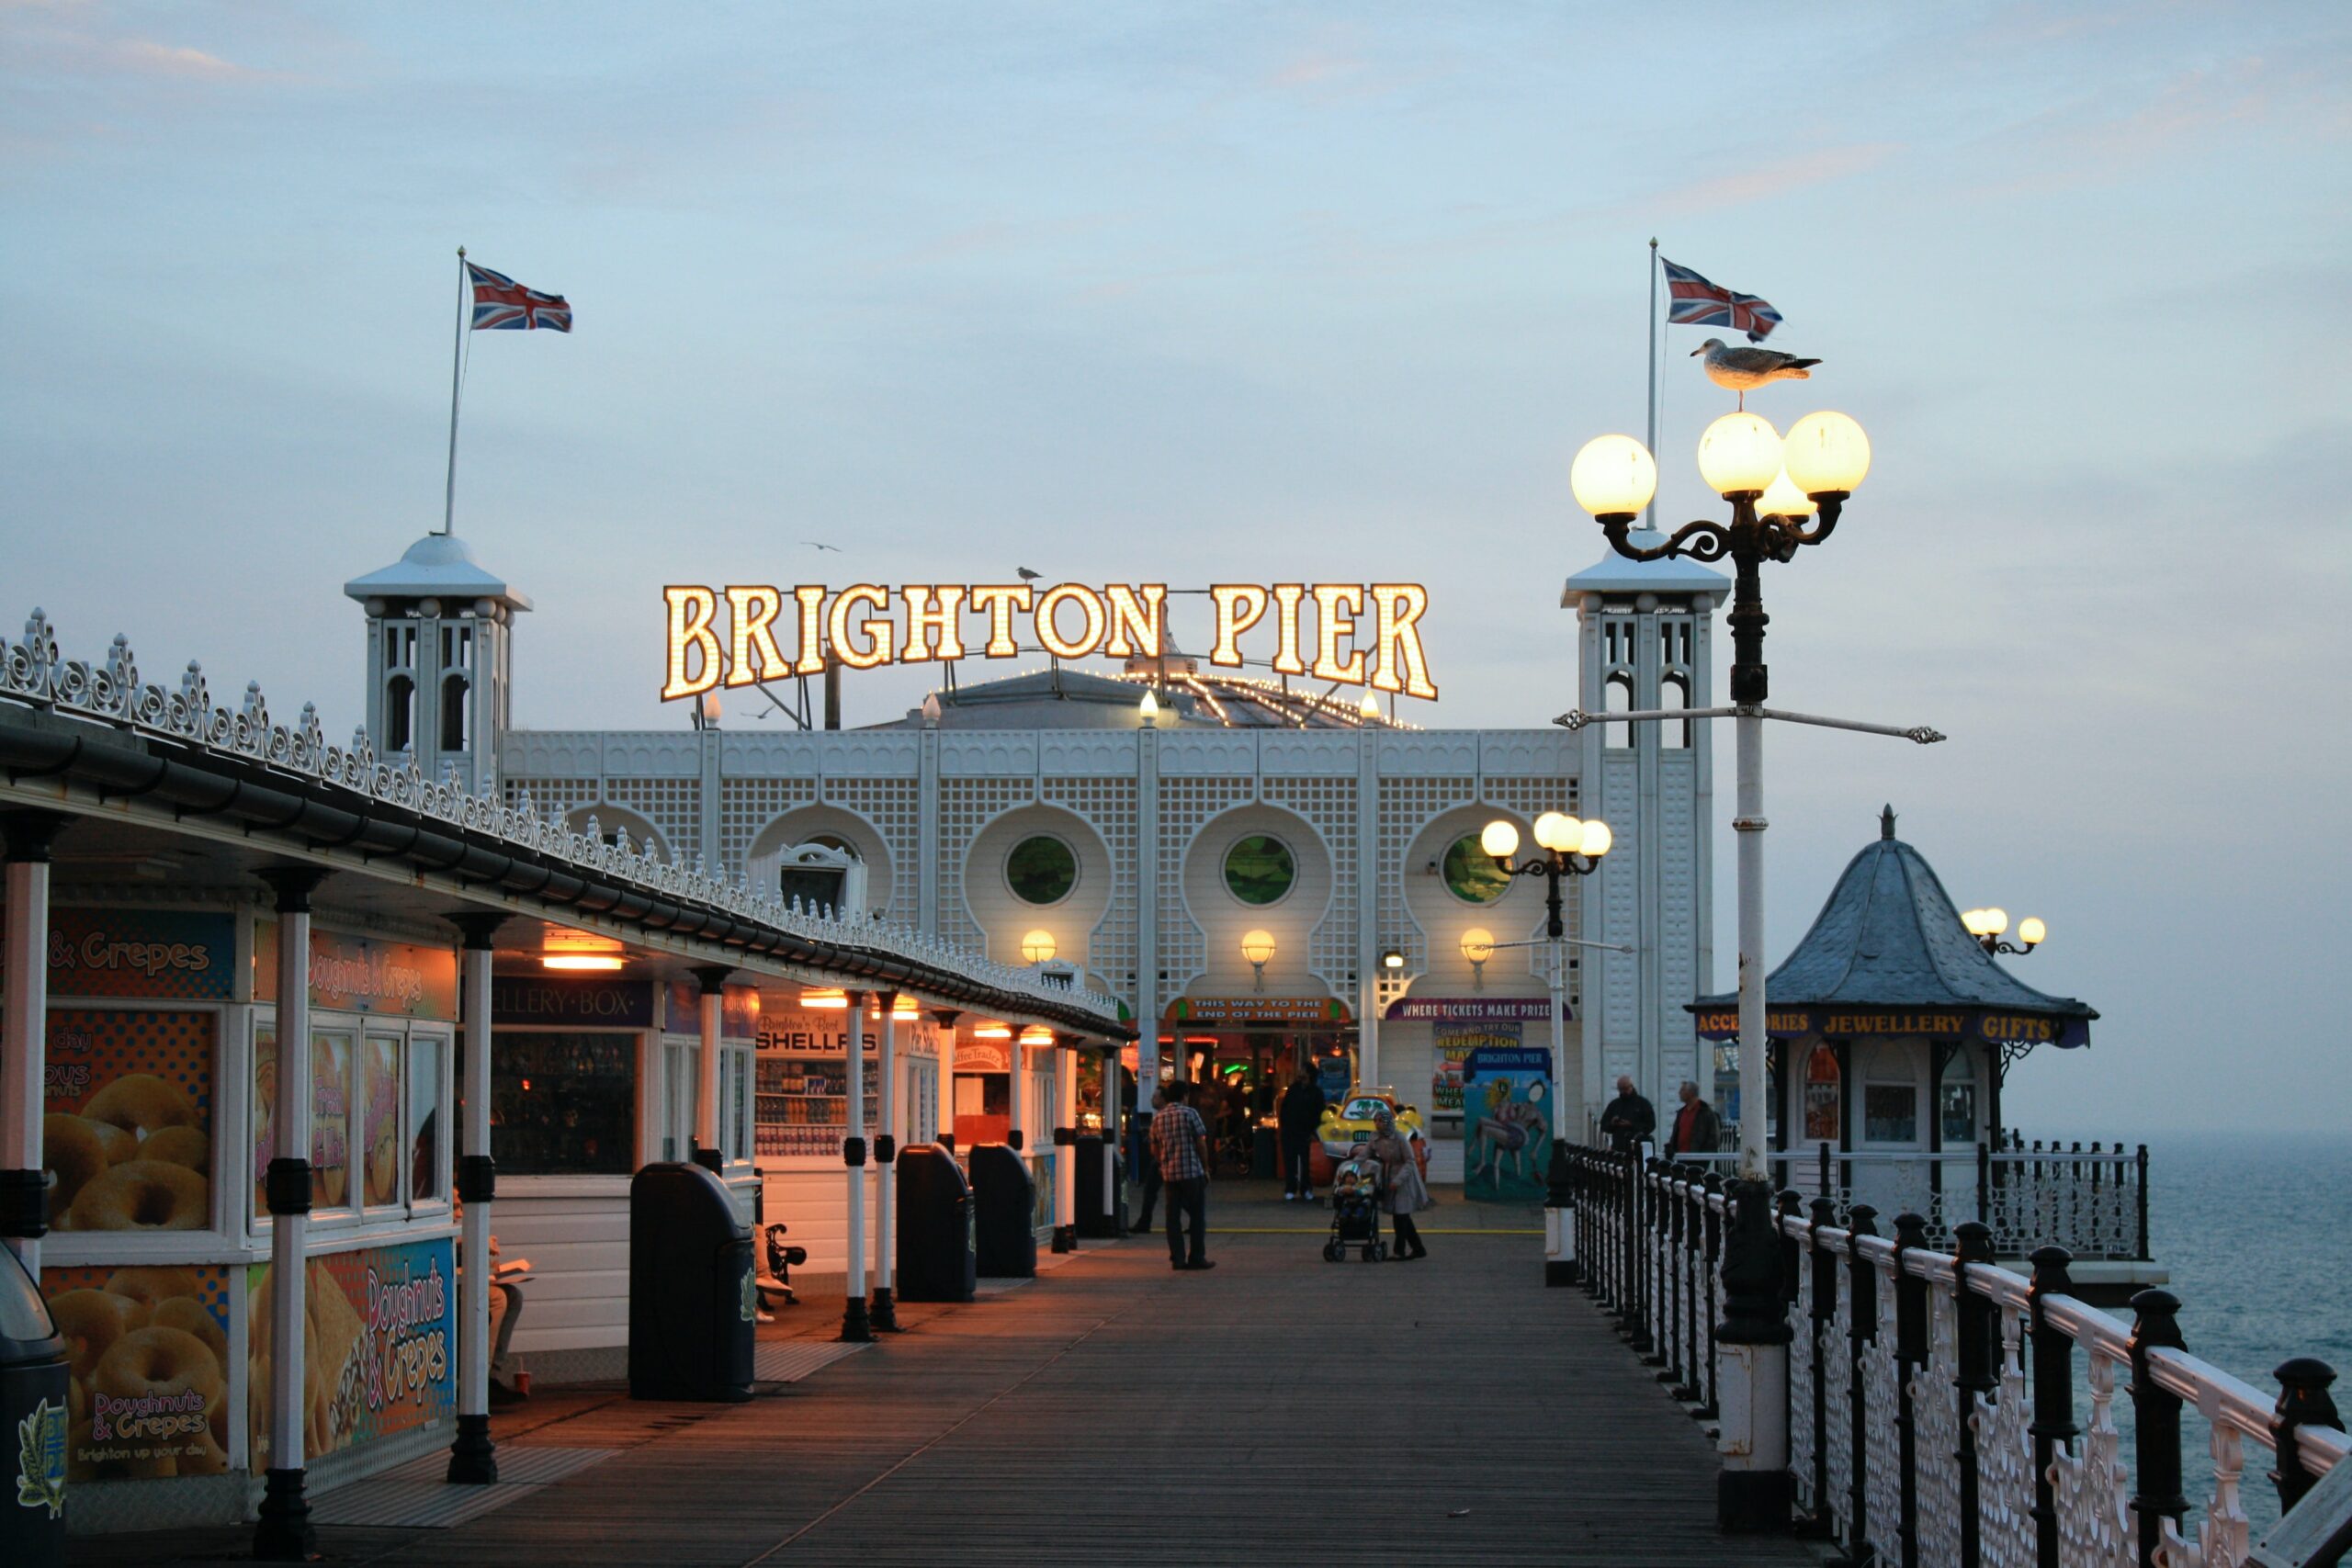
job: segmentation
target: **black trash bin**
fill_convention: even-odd
[[[969,1163],[975,1211],[977,1272],[983,1278],[1030,1278],[1035,1274],[1036,1248],[1035,1231],[1035,1192],[1027,1162],[1011,1145],[983,1143],[971,1149]]]
[[[1105,1141],[1100,1134],[1080,1134],[1074,1145],[1076,1224],[1080,1238],[1114,1237],[1120,1234],[1120,1220],[1125,1212],[1123,1173],[1114,1169],[1111,1174],[1112,1196],[1107,1211],[1103,1197]]]
[[[726,1187],[701,1165],[673,1162],[650,1165],[637,1172],[630,1189],[629,1388],[632,1399],[741,1403],[752,1398],[756,1312],[752,1243],[750,1231],[738,1222]]]
[[[899,1301],[965,1303],[974,1299],[976,1265],[972,1195],[964,1174],[948,1149],[938,1145],[913,1145],[902,1150],[896,1160],[898,1219],[896,1291]]]
[[[15,1252],[0,1245],[0,1435],[6,1438],[6,1490],[0,1493],[0,1561],[15,1568],[57,1568],[65,1562],[65,1477],[68,1434],[68,1346],[57,1331],[42,1295]]]

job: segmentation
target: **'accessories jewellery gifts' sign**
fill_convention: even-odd
[[[2088,1020],[1996,1010],[1909,1010],[1815,1007],[1794,1008],[1768,1007],[1767,1032],[1771,1037],[1795,1039],[1817,1034],[1831,1038],[1911,1036],[1967,1040],[2003,1044],[2048,1043],[2064,1049],[2088,1044]],[[1739,1032],[1736,1009],[1694,1009],[1698,1034],[1709,1040],[1734,1040]]]
[[[836,591],[822,585],[667,586],[663,701],[691,697],[722,684],[730,687],[825,670],[828,652],[842,667],[863,670],[888,664],[1014,658],[1023,650],[1015,618],[1025,619],[1032,645],[1059,659],[1153,657],[1162,652],[1165,584],[910,584],[891,589],[864,582]],[[1435,700],[1418,626],[1430,601],[1425,587],[1409,583],[1218,584],[1206,590],[1214,610],[1213,665],[1241,668],[1240,637],[1269,619],[1275,640],[1272,671]],[[1312,603],[1311,640],[1303,612]]]

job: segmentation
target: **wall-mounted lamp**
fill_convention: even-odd
[[[1405,957],[1400,950],[1391,947],[1382,953],[1380,962],[1382,968],[1392,975],[1402,971],[1405,966]]]
[[[544,969],[551,971],[582,971],[610,972],[621,970],[625,965],[624,958],[616,954],[560,953],[543,955],[541,962]]]
[[[1019,1043],[1025,1048],[1050,1047],[1056,1043],[1051,1030],[1040,1025],[1025,1026],[1020,1032]]]
[[[1244,957],[1252,964],[1255,976],[1255,990],[1263,991],[1263,968],[1276,952],[1276,942],[1272,933],[1262,929],[1252,929],[1243,936],[1240,946]]]
[[[801,1003],[804,1009],[820,1010],[845,1010],[849,1006],[845,991],[838,987],[803,988],[801,996]]]
[[[973,1038],[983,1040],[1008,1040],[1012,1038],[1012,1032],[1009,1025],[1001,1021],[986,1021],[978,1024],[972,1031]]]
[[[625,963],[623,943],[617,940],[586,931],[550,927],[543,938],[542,967],[551,971],[574,971],[610,972],[623,969]]]
[[[1021,940],[1020,950],[1024,963],[1035,964],[1051,961],[1057,954],[1057,942],[1052,933],[1043,929],[1035,929],[1024,934]]]
[[[1148,688],[1137,705],[1142,727],[1147,728],[1155,728],[1159,708],[1155,694]]]
[[[1496,948],[1492,931],[1483,927],[1473,927],[1464,931],[1460,939],[1460,952],[1472,966],[1474,977],[1473,990],[1483,990],[1483,968]]]
[[[2037,917],[2027,917],[2017,927],[2018,944],[2000,940],[2007,929],[2008,918],[2006,910],[1998,908],[1984,908],[1963,912],[1962,918],[1964,927],[1980,943],[1987,953],[2019,955],[2032,952],[2047,938],[2046,923]]]

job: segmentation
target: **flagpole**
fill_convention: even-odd
[[[1657,240],[1654,237],[1649,241],[1648,372],[1648,391],[1645,405],[1645,445],[1654,460],[1657,448],[1657,388],[1658,357],[1657,306]],[[1655,497],[1655,492],[1644,516],[1644,527],[1654,527]]]
[[[461,383],[461,358],[466,324],[467,283],[465,247],[458,247],[460,288],[453,344],[452,401],[447,475],[445,486],[445,521],[442,534],[446,536],[453,532],[455,457],[457,448]]]

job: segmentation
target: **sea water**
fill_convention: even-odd
[[[2178,1321],[2188,1352],[2275,1398],[2274,1369],[2291,1357],[2310,1356],[2325,1361],[2345,1378],[2333,1391],[2340,1408],[2352,1416],[2352,1232],[2344,1209],[2352,1197],[2352,1137],[2339,1134],[2221,1134],[2199,1131],[2150,1136],[2150,1251],[2171,1274],[2165,1288],[2181,1302]],[[2183,1422],[2184,1490],[2192,1506],[2183,1531],[2191,1541],[2213,1490],[2210,1431],[2191,1407]],[[2242,1496],[2256,1540],[2278,1517],[2268,1450],[2247,1443]],[[2136,1473],[2129,1404],[2119,1388],[2116,1412],[2127,1465]],[[2077,1420],[2087,1418],[2087,1393],[2078,1388]],[[2109,1309],[2129,1324],[2129,1308]]]

